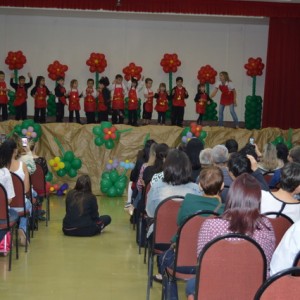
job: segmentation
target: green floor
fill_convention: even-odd
[[[64,214],[65,206],[63,197],[51,196],[51,220],[47,228],[44,222],[40,222],[40,227],[31,242],[28,253],[24,253],[24,248],[20,248],[20,257],[17,261],[14,254],[11,272],[7,271],[8,257],[0,257],[0,291],[1,299],[53,299],[57,300],[64,299],[93,299],[110,300],[114,299],[135,300],[146,299],[146,293],[147,271],[146,266],[143,262],[143,255],[138,255],[138,250],[135,240],[135,232],[129,222],[129,216],[123,211],[124,199],[99,198],[99,205],[101,214],[109,214],[112,218],[112,224],[104,231],[102,235],[90,238],[79,238],[65,237],[61,231],[61,225]],[[155,282],[151,292],[151,300],[161,299],[161,285]],[[180,299],[184,299],[184,285],[179,285]]]

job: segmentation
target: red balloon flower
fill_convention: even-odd
[[[90,54],[90,58],[86,61],[86,63],[89,67],[90,72],[95,73],[93,72],[97,72],[101,73],[104,72],[104,71],[107,66],[107,62],[104,54],[100,53],[94,53],[94,52]]]
[[[181,61],[178,58],[177,54],[164,54],[164,56],[160,63],[160,64],[163,68],[164,73],[177,72],[178,67],[181,65]]]
[[[59,61],[55,60],[52,64],[49,65],[47,69],[48,73],[48,77],[52,79],[52,80],[56,80],[59,77],[65,77],[65,73],[68,69],[68,66],[66,65],[62,65]]]
[[[10,51],[8,52],[8,56],[6,57],[5,62],[9,67],[10,70],[17,70],[22,69],[24,65],[26,62],[26,58],[23,53],[23,52],[19,50],[20,51],[14,52]]]
[[[244,65],[244,67],[247,71],[246,73],[247,75],[252,77],[257,76],[261,76],[264,68],[264,63],[263,65],[262,60],[260,57],[256,58],[257,59],[251,57],[251,58],[248,59],[248,63]]]
[[[202,126],[197,124],[197,123],[194,122],[190,124],[190,129],[194,136],[196,136],[198,138],[200,135],[202,130]]]
[[[210,83],[210,84],[214,84],[215,82],[215,78],[217,74],[216,70],[214,69],[209,65],[204,65],[206,66],[202,66],[198,72],[198,74],[197,78],[201,84]]]
[[[115,140],[117,137],[116,133],[117,129],[115,126],[113,126],[109,127],[111,128],[104,128],[103,130],[104,136],[104,140],[110,140],[108,139]]]
[[[135,79],[140,80],[141,77],[142,67],[135,65],[135,63],[131,62],[128,66],[123,69],[123,72],[125,76],[125,80],[129,81],[132,77],[137,78]]]

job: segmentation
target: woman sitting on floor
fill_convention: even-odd
[[[63,220],[63,227],[62,229],[65,235],[72,236],[93,236],[101,233],[104,228],[111,223],[111,217],[107,215],[99,216],[97,201],[96,196],[92,194],[91,181],[89,175],[83,175],[78,178],[75,186],[73,190],[69,191],[66,198],[66,214]]]

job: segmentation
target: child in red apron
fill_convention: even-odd
[[[102,77],[99,82],[98,91],[98,104],[97,108],[98,116],[98,123],[100,123],[103,121],[108,121],[108,116],[110,108],[111,96],[110,92],[108,88],[109,84],[109,79],[106,77]]]
[[[8,118],[8,112],[7,107],[8,101],[8,97],[7,95],[8,91],[5,80],[5,73],[2,71],[0,71],[0,108],[2,112],[2,121],[6,121]]]
[[[222,92],[221,96],[219,110],[219,126],[223,126],[223,115],[225,106],[229,106],[231,115],[233,119],[235,128],[239,128],[239,121],[234,109],[234,106],[236,106],[236,91],[231,81],[227,72],[223,71],[219,73],[219,80],[216,84],[214,89],[211,95],[211,98],[215,96],[220,88],[221,94]]]
[[[71,90],[68,92],[69,104],[69,122],[72,123],[73,121],[74,113],[75,111],[76,118],[76,122],[80,124],[81,124],[80,117],[80,108],[81,110],[80,103],[80,98],[82,97],[82,93],[79,93],[78,88],[78,82],[76,79],[72,79],[70,83]]]
[[[198,125],[202,125],[203,116],[205,113],[207,104],[210,104],[210,99],[208,95],[205,90],[205,84],[198,84],[197,89],[198,90],[196,95],[195,96],[194,100],[196,104],[196,111],[199,115],[197,122]]]
[[[67,105],[67,101],[66,100],[67,96],[65,87],[64,86],[64,78],[62,77],[58,77],[56,80],[55,94],[56,98],[56,122],[63,122],[64,116],[64,106]]]
[[[153,80],[150,78],[146,78],[145,83],[144,96],[145,100],[143,104],[143,125],[146,125],[150,124],[152,117],[153,107],[153,103],[154,93],[151,88],[152,88]]]
[[[110,88],[112,95],[112,124],[123,124],[124,122],[125,99],[125,95],[127,91],[127,89],[123,82],[123,76],[119,74],[117,74],[114,81],[111,86],[110,84]]]
[[[166,90],[166,84],[164,83],[160,83],[159,88],[157,92],[154,96],[155,100],[156,98],[156,103],[155,110],[157,111],[158,115],[158,124],[161,125],[165,125],[166,113],[168,109],[168,100],[169,96]]]
[[[34,122],[39,123],[45,123],[46,121],[46,110],[47,104],[46,97],[50,95],[50,91],[49,90],[45,84],[45,78],[42,76],[37,76],[35,87],[31,90],[31,95],[34,99]]]
[[[176,85],[177,86],[172,89],[172,115],[171,119],[172,125],[176,125],[181,127],[183,126],[184,114],[184,109],[186,105],[185,100],[185,99],[189,97],[187,90],[182,86],[183,82],[183,78],[181,77],[177,77],[176,80]]]
[[[94,90],[94,80],[92,79],[88,79],[87,82],[87,87],[84,93],[83,92],[84,100],[84,110],[86,114],[87,124],[94,123],[95,123],[96,107],[96,100],[97,92],[95,88]]]
[[[30,80],[29,83],[25,83],[25,77],[20,75],[18,79],[19,83],[14,83],[14,74],[11,75],[10,85],[14,88],[16,92],[15,95],[15,99],[13,105],[15,106],[16,112],[15,119],[18,120],[23,120],[27,119],[27,95],[28,89],[32,86],[33,82],[32,78],[30,73],[28,73],[28,76]]]

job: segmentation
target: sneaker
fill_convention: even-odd
[[[152,280],[159,283],[163,283],[162,282],[163,279],[161,274],[155,274],[157,275],[153,275],[152,279],[154,279]]]
[[[131,206],[131,202],[126,202],[124,206],[124,208],[129,208]]]
[[[24,230],[19,228],[18,231],[18,241],[20,246],[26,246],[26,234],[25,234]],[[29,241],[27,241],[28,245],[29,243]]]

